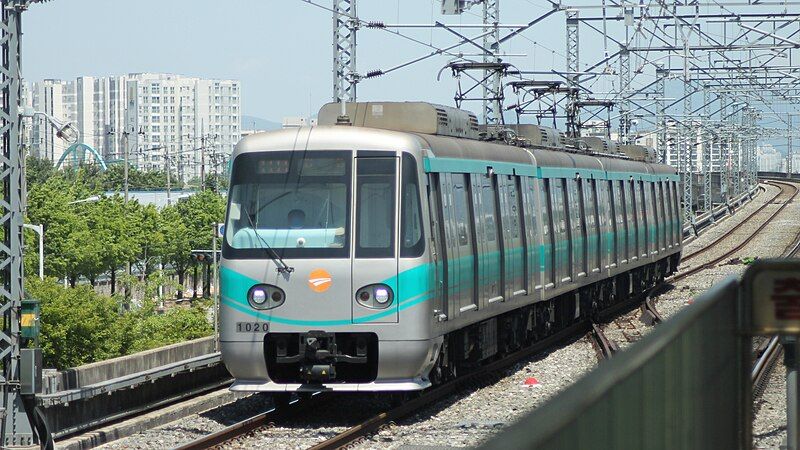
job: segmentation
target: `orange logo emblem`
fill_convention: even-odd
[[[317,293],[321,293],[327,291],[331,287],[332,283],[332,278],[330,274],[326,271],[322,269],[316,269],[311,272],[308,281],[308,285],[311,290]]]

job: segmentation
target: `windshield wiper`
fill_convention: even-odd
[[[253,223],[253,221],[246,206],[241,206],[251,228],[257,237],[264,245],[263,250],[264,248],[273,262],[278,266],[276,270],[280,273],[290,273],[294,271],[294,268],[288,265],[281,257],[268,243],[264,238],[260,236],[257,229]]]

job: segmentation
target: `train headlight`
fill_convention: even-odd
[[[379,287],[374,290],[375,296],[374,294],[375,299],[379,304],[383,304],[387,303],[390,299],[389,290],[385,288]]]
[[[391,288],[384,284],[374,284],[363,287],[357,291],[355,297],[357,302],[363,306],[375,309],[386,309],[393,301],[393,292]]]
[[[285,300],[285,294],[282,289],[275,286],[264,284],[252,286],[248,293],[248,301],[253,308],[263,310],[271,309],[282,305]]]
[[[255,304],[261,306],[267,299],[267,294],[265,289],[261,288],[254,288],[251,294],[251,301]]]

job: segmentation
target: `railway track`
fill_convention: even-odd
[[[780,196],[788,197],[780,202],[780,206],[777,210],[773,211],[763,223],[745,239],[733,248],[714,258],[709,261],[690,267],[672,276],[669,281],[674,282],[685,278],[715,266],[726,259],[734,255],[749,243],[779,214],[796,198],[800,190],[797,185],[789,183],[774,181],[769,181],[770,184],[780,185],[782,191],[769,202],[764,205],[772,205],[775,200]],[[739,227],[738,225],[705,248],[707,249],[713,247],[725,238],[731,236]],[[761,206],[757,211],[764,210]],[[701,252],[694,252],[695,256]],[[683,262],[687,258],[682,258]]]
[[[756,403],[756,412],[761,404],[757,402],[763,394],[768,383],[772,371],[778,363],[783,350],[778,337],[776,336],[771,338],[759,337],[759,342],[754,352],[754,358],[755,360],[751,374],[753,398]],[[783,257],[790,258],[796,258],[800,252],[800,235],[798,238],[784,253]]]
[[[779,192],[755,210],[750,213],[745,217],[732,229],[717,238],[707,245],[695,251],[682,256],[681,261],[685,262],[695,258],[707,252],[726,238],[740,229],[768,206],[772,204],[781,194],[780,190]]]
[[[526,348],[507,355],[503,358],[480,367],[469,373],[431,389],[414,398],[408,398],[398,406],[379,413],[333,437],[312,447],[314,450],[342,448],[379,431],[393,422],[408,416],[419,410],[461,390],[482,382],[519,362],[563,344],[580,338],[593,330],[593,323],[587,320],[576,323]],[[321,402],[328,398],[324,392],[317,395],[292,401],[286,407],[273,409],[245,420],[181,446],[178,450],[196,450],[221,447],[228,442],[299,415],[304,411],[319,407]],[[612,321],[620,313],[634,309],[648,297],[650,291],[606,309],[599,315],[598,320],[602,322]],[[601,329],[599,335],[604,336]],[[616,346],[612,341],[609,345]]]
[[[454,393],[511,366],[519,361],[543,352],[559,344],[573,340],[589,333],[600,359],[610,358],[619,348],[615,342],[609,339],[596,323],[586,321],[575,324],[527,348],[508,355],[504,358],[481,367],[470,373],[431,389],[416,397],[408,399],[398,406],[379,413],[333,437],[312,447],[313,450],[337,449],[349,446],[405,417]],[[755,211],[747,216],[743,222],[749,221],[767,206],[773,204],[782,195],[788,196],[760,227],[744,241],[733,249],[712,260],[679,273],[644,294],[603,311],[601,322],[618,320],[617,315],[641,305],[643,320],[650,326],[664,321],[653,304],[654,294],[662,290],[671,283],[713,266],[738,251],[753,239],[767,224],[790,204],[800,192],[800,188],[791,183],[772,182],[783,186],[781,192]],[[284,407],[273,409],[181,446],[179,450],[194,450],[221,447],[226,443],[261,429],[294,417],[311,408],[317,407],[328,398],[325,393],[295,400]],[[764,351],[763,356],[773,358],[756,364],[753,374],[755,378],[757,369],[764,385],[768,379],[771,368],[775,363],[779,351]],[[741,228],[740,224],[713,242],[711,247]],[[795,254],[800,246],[799,242],[789,254]],[[706,251],[702,250],[690,255],[694,257]],[[622,329],[627,328],[627,324],[618,324]]]

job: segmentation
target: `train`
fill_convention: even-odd
[[[219,319],[221,355],[238,391],[285,393],[325,391],[409,392],[422,390],[541,339],[647,290],[677,270],[683,245],[678,173],[674,168],[656,162],[652,150],[640,146],[616,144],[601,138],[570,138],[554,129],[533,125],[490,127],[480,125],[474,114],[460,109],[421,102],[362,102],[322,106],[318,125],[253,134],[242,139],[233,152],[220,271],[221,297]]]

